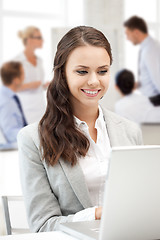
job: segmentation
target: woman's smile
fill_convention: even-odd
[[[84,94],[89,97],[96,97],[99,93],[101,90],[93,89],[81,89]]]

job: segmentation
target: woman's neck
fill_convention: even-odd
[[[92,138],[95,143],[96,143],[97,139],[97,129],[95,127],[95,123],[98,117],[99,113],[98,106],[93,107],[95,108],[84,107],[77,109],[77,113],[76,111],[74,111],[74,115],[79,119],[86,122],[88,126],[88,130],[91,138]]]
[[[30,57],[35,56],[34,49],[30,48],[31,47],[26,47],[24,51],[24,53],[25,55]]]
[[[81,107],[81,110],[80,108],[76,109],[75,108],[74,114],[76,117],[82,121],[84,121],[88,124],[86,125],[90,125],[95,124],[96,120],[98,117],[99,112],[98,107],[99,106],[92,108],[85,107]]]
[[[34,53],[34,51],[35,50],[31,49],[26,48],[24,51],[24,53],[27,59],[31,64],[36,65],[36,57]]]

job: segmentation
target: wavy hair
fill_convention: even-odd
[[[78,47],[88,45],[105,48],[110,58],[110,65],[112,62],[112,57],[110,44],[106,38],[103,33],[94,28],[85,26],[80,26],[74,28],[67,32],[57,45],[57,50],[54,61],[54,75],[53,79],[50,84],[47,91],[47,106],[46,111],[39,124],[40,145],[42,153],[43,159],[50,165],[54,166],[58,161],[61,156],[64,161],[68,161],[72,166],[76,164],[78,158],[76,157],[85,156],[90,146],[89,141],[85,135],[78,129],[75,123],[73,113],[72,106],[69,99],[70,93],[67,83],[65,75],[65,66],[68,58],[72,51]]]

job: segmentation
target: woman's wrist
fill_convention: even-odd
[[[99,208],[95,208],[95,220],[100,220],[101,218],[102,211],[102,207],[97,207]]]

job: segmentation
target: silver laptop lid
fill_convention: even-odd
[[[101,223],[100,236],[100,240],[127,240],[160,239],[160,146],[139,146],[135,147],[113,148],[111,154],[109,172],[105,188],[105,193],[103,205],[103,213]]]

